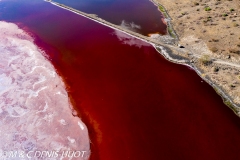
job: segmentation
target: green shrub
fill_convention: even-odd
[[[206,66],[212,64],[212,60],[209,55],[202,55],[199,60],[200,60],[201,63]]]
[[[161,6],[159,4],[159,9],[161,12],[165,12],[165,9]]]
[[[219,67],[215,67],[214,70],[214,72],[218,72],[219,71]]]
[[[206,11],[210,11],[212,9],[209,7],[205,7],[204,11],[205,10]]]
[[[224,17],[228,16],[228,14],[224,13],[226,14],[223,14]]]
[[[226,100],[224,101],[225,105],[226,105],[230,108],[235,112],[239,112],[238,111],[229,100]]]
[[[176,38],[176,37],[173,30],[171,29],[173,28],[168,27],[168,32],[171,37]]]

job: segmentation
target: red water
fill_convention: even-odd
[[[166,34],[166,27],[162,21],[163,15],[159,13],[158,7],[148,0],[78,0],[80,1],[72,0],[55,0],[56,2],[61,3],[87,13],[91,14],[95,14],[99,17],[107,21],[117,25],[121,24],[126,27],[125,25],[130,23],[134,24],[131,29],[146,36],[150,33],[154,33],[158,32],[162,34]]]
[[[81,17],[60,9],[46,5],[52,13],[39,14],[33,18],[27,17],[21,21],[31,32],[39,36],[36,40],[37,44],[46,50],[53,64],[68,86],[69,93],[79,115],[88,127],[91,140],[92,153],[91,160],[159,160],[163,159],[202,160],[231,160],[240,159],[240,119],[228,108],[223,104],[221,99],[212,88],[200,79],[195,72],[187,67],[168,62],[150,46],[139,47],[122,44],[114,34],[113,30]]]

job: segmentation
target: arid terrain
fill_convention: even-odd
[[[181,1],[171,0],[167,1],[161,0],[153,0],[153,2],[163,5],[171,19],[172,25],[179,39],[179,44],[189,51],[188,54],[191,59],[191,63],[199,69],[203,73],[201,76],[208,79],[225,93],[230,99],[224,102],[239,115],[240,97],[240,0],[201,0],[197,1],[185,0]],[[234,106],[229,102],[234,102]],[[161,10],[161,5],[158,9]]]

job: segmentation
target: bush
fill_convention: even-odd
[[[209,7],[205,7],[205,11],[210,11],[212,9]]]
[[[213,51],[214,53],[218,51],[219,50],[215,47],[212,47],[211,49],[212,53]]]
[[[160,11],[163,12],[165,12],[165,9],[161,6],[160,5],[158,6]]]
[[[200,59],[200,62],[204,65],[206,66],[212,64],[212,60],[209,55],[202,55]]]
[[[219,71],[219,67],[215,67],[214,70],[214,72],[218,72]]]
[[[212,39],[213,42],[219,42],[219,40],[217,39]]]
[[[168,27],[168,32],[171,37],[176,38],[175,34],[174,33],[174,32],[171,27]]]
[[[224,103],[236,113],[239,111],[234,107],[234,106],[229,100],[225,100]]]
[[[210,16],[206,18],[209,20],[211,20],[213,18]]]
[[[224,13],[226,14],[223,14],[224,17],[228,16],[228,14]]]
[[[234,28],[235,27],[238,27],[240,25],[236,23],[233,23]]]
[[[237,48],[230,48],[229,51],[231,53],[240,54],[240,50]]]
[[[194,5],[199,5],[199,3],[198,2],[194,2]]]

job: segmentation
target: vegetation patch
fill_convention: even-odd
[[[236,113],[238,112],[238,111],[230,101],[231,100],[225,100],[224,103]]]
[[[159,9],[161,12],[165,12],[165,10],[161,5],[157,6],[159,7]]]
[[[206,66],[212,64],[212,60],[209,55],[202,55],[200,59],[199,59],[202,64]]]
[[[229,51],[231,53],[240,54],[240,50],[237,48],[230,48]]]
[[[235,27],[238,27],[240,25],[236,23],[233,23],[234,28]]]
[[[216,52],[218,51],[218,48],[216,47],[212,47],[210,50],[215,53]]]
[[[171,37],[176,38],[176,36],[172,28],[168,25],[167,27],[168,33]],[[161,12],[163,13],[164,17],[166,17],[167,19],[168,16],[166,11],[163,6],[159,5],[158,7]]]
[[[211,11],[212,9],[208,6],[203,9],[206,11]]]
[[[198,2],[194,2],[194,5],[199,5],[199,3]]]
[[[219,71],[219,67],[215,67],[214,70],[214,72],[218,72]]]
[[[228,16],[228,14],[224,13],[226,14],[223,14],[224,17]]]
[[[168,17],[166,12],[164,8],[162,7],[164,6],[159,5],[158,7],[161,12],[163,13],[164,17]]]
[[[168,27],[168,31],[169,35],[173,37],[173,38],[177,38],[176,37],[173,30],[171,29],[173,28]]]
[[[226,105],[236,113],[238,113],[238,111],[236,107],[234,107],[234,106],[231,102],[231,101],[225,98],[223,98],[223,101],[225,105]],[[216,87],[213,87],[217,94],[220,95],[221,95],[221,94],[220,90]]]

